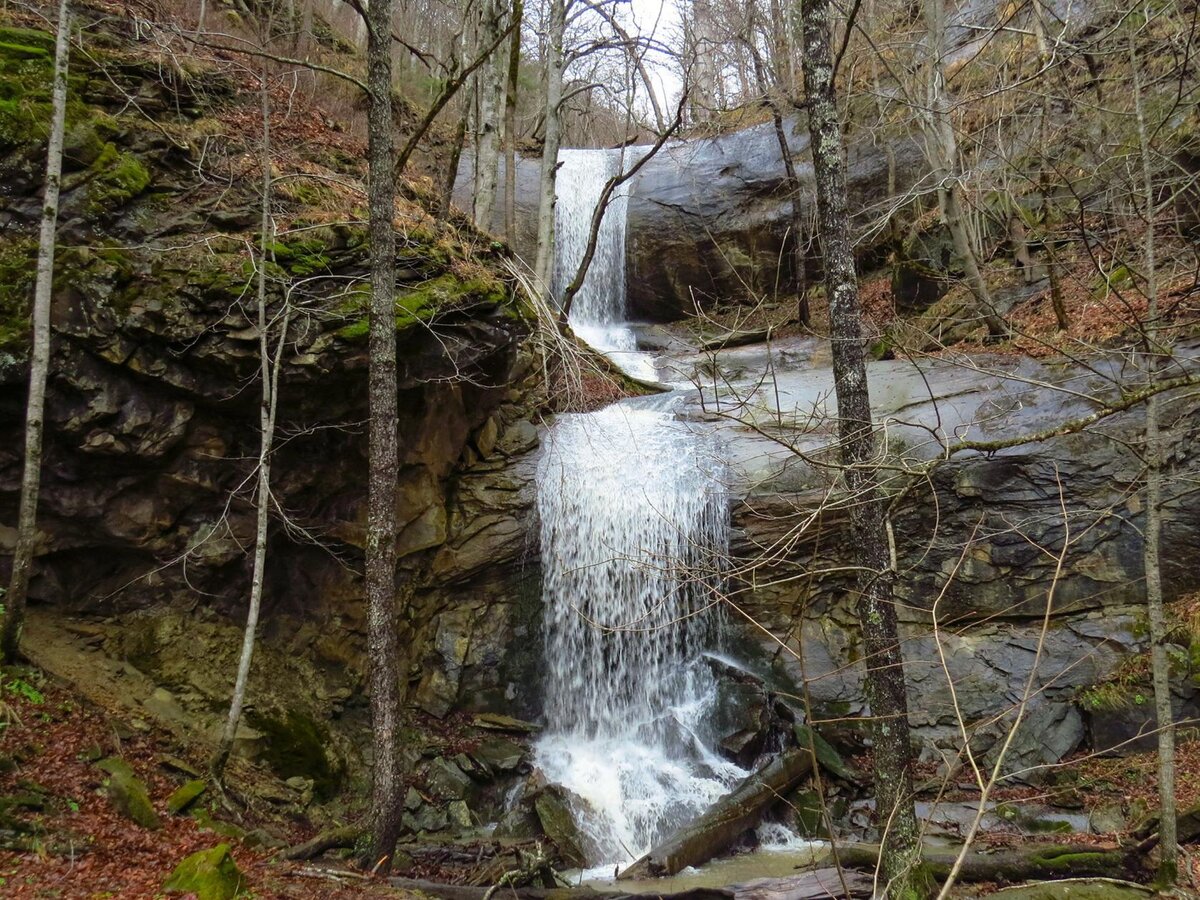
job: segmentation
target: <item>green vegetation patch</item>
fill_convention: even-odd
[[[94,177],[89,187],[87,204],[89,212],[98,215],[119,209],[146,190],[151,181],[150,172],[137,156],[132,153],[119,151],[114,143],[107,143],[91,167]]]
[[[508,296],[504,284],[498,280],[479,277],[464,280],[453,274],[447,273],[407,289],[399,289],[395,303],[396,314],[395,325],[397,331],[402,331],[419,322],[427,322],[439,313],[471,303],[504,304]],[[363,284],[353,291],[350,299],[343,303],[335,312],[348,317],[356,315],[361,317],[339,329],[338,336],[349,341],[364,340],[369,332],[369,320],[365,315],[370,299],[370,285]]]
[[[0,353],[23,357],[28,350],[30,339],[30,317],[36,273],[37,242],[30,236],[16,236],[0,241]]]

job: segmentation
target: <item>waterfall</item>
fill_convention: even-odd
[[[576,332],[591,344],[603,350],[627,351],[636,349],[634,335],[624,324],[626,316],[625,293],[625,254],[627,183],[616,189],[605,211],[597,237],[595,253],[583,284],[572,302],[571,323]],[[554,295],[560,298],[573,277],[586,251],[594,212],[607,181],[620,172],[622,154],[613,150],[561,150],[556,183]]]
[[[625,281],[625,252],[628,188],[628,181],[615,189],[603,216],[592,261],[581,287],[573,299],[570,320],[573,329],[580,338],[607,355],[629,374],[644,380],[656,381],[658,377],[651,357],[638,351],[636,336],[627,321]],[[560,166],[556,178],[554,295],[561,299],[585,254],[590,234],[592,219],[607,181],[631,163],[627,154],[639,152],[637,147],[624,151],[581,149],[561,150],[559,157]]]
[[[576,816],[597,864],[627,863],[728,791],[731,784],[746,773],[711,752],[714,736],[708,728],[716,697],[715,679],[699,654],[711,641],[718,621],[721,566],[729,544],[724,464],[715,437],[677,420],[658,400],[616,404],[596,413],[562,416],[552,428],[538,474],[545,626],[546,733],[537,744],[535,758],[546,777],[574,792]]]

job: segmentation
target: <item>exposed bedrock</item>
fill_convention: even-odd
[[[815,212],[815,185],[807,156],[808,134],[802,122],[793,116],[784,122],[800,183],[798,193],[789,187],[773,124],[758,125],[710,138],[695,139],[667,146],[630,181],[627,220],[626,286],[629,317],[638,321],[676,321],[719,303],[762,297],[794,300],[798,281],[792,246],[799,220],[801,241],[810,242]],[[857,211],[855,223],[861,227],[875,218],[889,195],[889,168],[894,169],[894,189],[900,193],[912,186],[925,170],[921,147],[908,139],[884,148],[864,138],[850,143],[847,158],[851,208]],[[537,188],[541,159],[519,156],[516,167],[517,230],[511,241],[516,252],[532,263],[536,250]],[[858,249],[866,262],[876,266],[884,260],[886,231],[865,236]],[[456,183],[455,201],[469,209],[473,173],[472,160],[463,159]],[[819,255],[814,244],[807,254],[810,279],[819,277]],[[503,209],[498,205],[491,224],[495,234],[504,235]],[[646,148],[630,147],[629,159]],[[796,220],[792,203],[800,204]]]
[[[798,278],[791,247],[800,222],[799,237],[805,244],[811,239],[815,207],[815,190],[811,162],[807,160],[808,133],[799,118],[787,118],[784,128],[796,163],[799,192],[789,189],[775,128],[769,123],[714,137],[670,146],[645,165],[631,183],[627,227],[627,296],[631,318],[658,321],[678,320],[717,303],[753,297],[794,299]],[[889,167],[893,167],[895,190],[906,191],[924,171],[920,146],[908,139],[885,149],[865,139],[851,140],[847,151],[850,204],[859,225],[870,220],[889,196]],[[883,233],[859,245],[859,253],[873,261]],[[810,278],[821,277],[815,244],[809,253]]]
[[[1134,735],[1152,715],[1146,707],[1115,719],[1107,707],[1122,697],[1096,702],[1092,687],[1146,646],[1141,529],[1145,519],[1139,480],[1143,469],[1135,451],[1143,420],[1140,410],[1116,415],[1087,431],[997,452],[956,457],[916,480],[895,511],[896,590],[904,632],[912,721],[925,758],[951,758],[961,743],[960,713],[978,749],[989,750],[1011,723],[1028,683],[1030,699],[1004,768],[1029,776],[1090,740],[1103,750]],[[802,671],[822,717],[854,715],[867,709],[862,689],[864,666],[854,609],[853,576],[845,570],[848,523],[845,509],[818,510],[826,499],[827,476],[758,438],[734,437],[730,450],[743,474],[752,477],[751,494],[735,509],[735,556],[748,569],[735,598],[744,613],[786,640],[784,648],[744,628],[743,653],[769,661],[777,674],[798,687]],[[969,368],[934,361],[920,374],[909,363],[877,363],[871,370],[880,419],[890,420],[888,455],[911,466],[927,461],[938,448],[929,438],[940,423],[945,433],[975,420],[969,436],[988,439],[1033,434],[1096,409],[1083,398],[1035,382],[1093,388],[1085,377],[1060,364],[980,358]],[[1163,578],[1172,598],[1200,585],[1191,557],[1200,543],[1200,511],[1189,499],[1200,413],[1195,397],[1176,395],[1164,403],[1170,467],[1164,505]],[[786,403],[809,396],[832,406],[828,370],[785,373],[779,383]],[[1175,683],[1179,708],[1195,712],[1194,673],[1187,652],[1179,654]],[[820,445],[834,410],[823,408],[801,428],[800,446],[808,451]],[[1131,707],[1142,687],[1126,686]],[[895,494],[906,481],[896,477],[889,486]]]

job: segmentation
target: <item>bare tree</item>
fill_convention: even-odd
[[[260,427],[260,448],[257,463],[256,508],[256,532],[250,596],[242,646],[228,715],[217,749],[210,762],[210,771],[219,782],[232,751],[244,704],[252,661],[263,594],[271,504],[271,459],[278,402],[279,379],[288,326],[288,306],[286,300],[279,316],[277,345],[272,357],[270,336],[274,330],[267,314],[267,281],[268,261],[273,238],[271,207],[272,191],[271,109],[267,62],[263,59],[260,71],[260,101],[262,121],[260,164],[262,168],[260,234],[256,279],[257,326],[259,341],[259,375],[261,382],[259,411]],[[269,40],[274,10],[268,10],[263,43]]]
[[[880,483],[866,370],[865,345],[850,224],[842,134],[836,99],[835,73],[831,43],[832,28],[830,0],[813,0],[802,5],[803,67],[822,242],[826,290],[829,303],[833,369],[845,487],[857,500],[850,512],[850,526],[858,570],[858,616],[868,661],[866,688],[872,716],[876,810],[884,840],[880,859],[886,897],[907,898],[921,894],[919,837],[913,802],[912,767],[906,688],[893,589],[894,572],[890,558],[886,502]]]
[[[544,138],[539,191],[539,206],[535,271],[535,282],[542,292],[551,291],[554,256],[554,233],[555,189],[560,143],[560,105],[562,101],[563,75],[565,64],[564,44],[566,21],[566,0],[551,0],[545,64],[546,89],[545,100]]]
[[[477,227],[486,230],[491,228],[493,210],[496,196],[498,163],[500,154],[501,120],[507,73],[500,54],[493,52],[481,68],[478,77],[478,139],[475,168],[476,186],[473,218]],[[505,5],[499,0],[485,0],[481,10],[480,45],[485,46],[500,43]]]
[[[945,45],[945,17],[944,0],[925,0],[924,7],[927,26],[928,57],[926,63],[926,107],[921,118],[926,136],[927,155],[938,187],[939,203],[945,223],[951,234],[955,252],[963,264],[967,282],[991,337],[1001,339],[1009,336],[1009,329],[997,312],[968,235],[962,184],[961,161],[946,94],[944,63]]]
[[[1175,731],[1170,682],[1170,661],[1168,655],[1160,554],[1162,522],[1164,443],[1160,430],[1160,397],[1152,394],[1146,404],[1144,448],[1146,511],[1143,556],[1151,647],[1151,667],[1157,728],[1158,767],[1160,814],[1158,879],[1163,886],[1174,885],[1178,877],[1178,855],[1175,787]],[[1137,48],[1138,32],[1136,28],[1128,39],[1138,153],[1142,182],[1145,226],[1144,253],[1147,305],[1145,325],[1142,330],[1148,386],[1152,391],[1158,379],[1159,358],[1162,351],[1159,329],[1159,294],[1155,234],[1156,195],[1151,154],[1151,134],[1146,121],[1142,71]],[[1148,3],[1142,2],[1142,17],[1147,25],[1151,17]]]
[[[31,367],[27,403],[23,471],[17,528],[17,539],[0,636],[0,660],[9,664],[16,660],[23,626],[37,530],[37,513],[42,459],[45,395],[49,367],[51,330],[50,319],[68,85],[71,15],[69,0],[60,0],[58,18],[52,94],[52,116],[47,152],[46,174],[32,315]]]
[[[371,267],[371,299],[369,309],[369,463],[366,556],[366,578],[370,698],[374,755],[371,802],[371,856],[380,870],[389,870],[400,826],[400,768],[396,743],[401,701],[396,605],[396,498],[398,465],[396,336],[395,329],[395,156],[393,143],[392,86],[392,0],[372,0],[365,13],[368,32],[368,199]]]

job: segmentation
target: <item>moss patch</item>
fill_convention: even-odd
[[[30,316],[36,272],[37,243],[32,236],[18,236],[0,242],[0,353],[23,357],[28,350],[30,338]]]
[[[94,177],[88,189],[87,209],[90,214],[99,215],[119,209],[146,190],[151,181],[150,171],[133,153],[119,151],[113,143],[107,143],[91,167]]]
[[[233,859],[228,844],[221,844],[216,847],[190,855],[180,862],[163,886],[167,893],[187,893],[195,895],[200,900],[231,900],[243,891],[245,880]]]

